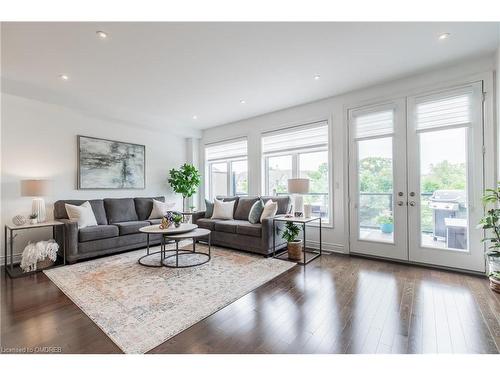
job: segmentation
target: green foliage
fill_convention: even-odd
[[[32,219],[37,219],[38,215],[37,213],[33,213],[29,215],[29,218]]]
[[[485,194],[482,199],[486,209],[489,208],[485,216],[480,221],[477,227],[485,230],[485,236],[481,241],[484,242],[489,243],[488,250],[489,248],[488,255],[497,257],[500,256],[500,210],[498,206],[500,202],[500,182],[495,189],[486,189]]]
[[[282,234],[282,238],[286,240],[288,242],[292,242],[296,240],[300,232],[300,227],[294,223],[290,221],[287,221],[285,225],[285,229]]]
[[[328,164],[325,162],[320,165],[316,171],[308,171],[308,177],[310,180],[310,191],[316,193],[326,193],[329,191],[328,174]]]
[[[182,195],[184,199],[185,198],[191,197],[194,193],[195,195],[197,187],[201,184],[201,177],[197,169],[193,165],[185,163],[179,170],[171,169],[169,173],[170,177],[168,181],[174,191],[175,192]]]
[[[393,224],[393,217],[391,212],[386,210],[376,218],[376,222],[381,225],[386,224]]]
[[[422,192],[433,192],[439,189],[448,189],[465,190],[466,186],[466,168],[464,163],[451,163],[447,160],[444,160],[439,163],[430,165],[430,172],[426,175],[422,177]]]
[[[183,216],[181,214],[175,213],[177,214],[174,214],[172,218],[174,223],[179,224],[182,222]]]
[[[392,192],[392,160],[387,158],[377,157],[368,157],[361,160],[359,164],[359,186],[360,192],[370,192],[387,193]]]

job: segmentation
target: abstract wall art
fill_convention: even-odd
[[[78,135],[78,189],[145,189],[145,146],[141,145],[97,138]]]

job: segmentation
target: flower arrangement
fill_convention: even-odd
[[[178,227],[179,226],[182,220],[182,215],[177,212],[169,211],[163,217],[160,225],[160,229],[167,229],[173,222],[176,227]]]

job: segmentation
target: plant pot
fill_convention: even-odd
[[[302,240],[296,240],[292,242],[288,242],[287,247],[288,254],[288,258],[291,260],[298,261],[302,259]]]
[[[29,221],[31,225],[37,224],[38,222],[38,220],[36,219],[30,219]]]
[[[174,223],[175,228],[179,228],[181,224],[182,223]]]
[[[489,278],[490,284],[490,289],[497,293],[500,293],[500,280],[490,276]]]
[[[388,234],[392,233],[394,229],[394,225],[391,223],[385,223],[387,224],[382,224],[380,225],[380,229],[383,233],[387,233]]]

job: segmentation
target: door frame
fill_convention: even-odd
[[[395,204],[397,199],[406,202],[406,150],[400,146],[406,143],[406,119],[406,102],[404,98],[399,98],[386,103],[356,108],[349,110],[349,124],[348,128],[349,138],[349,192],[350,228],[356,229],[348,232],[351,246],[355,247],[357,252],[368,255],[379,256],[401,260],[408,260],[407,241],[407,208],[405,203],[402,207]],[[372,113],[390,109],[394,110],[393,124],[392,141],[393,185],[393,192],[392,201],[394,224],[394,242],[391,243],[360,239],[358,227],[358,145],[358,141],[354,139],[354,129],[353,122],[354,114]],[[387,138],[381,135],[380,137],[368,137],[363,140]],[[398,192],[403,192],[403,196],[397,196]]]
[[[344,153],[345,159],[343,176],[344,180],[345,202],[348,202],[344,206],[344,226],[346,230],[344,238],[344,243],[345,253],[350,254],[366,256],[371,256],[357,253],[352,250],[350,239],[351,226],[350,209],[349,201],[350,197],[349,174],[350,135],[348,131],[349,125],[349,111],[356,108],[367,106],[371,104],[388,102],[395,99],[419,94],[428,91],[433,91],[450,87],[472,83],[478,81],[483,81],[483,91],[484,95],[483,110],[484,152],[484,160],[483,164],[484,168],[484,187],[495,187],[497,179],[499,164],[497,161],[497,144],[500,144],[500,135],[495,131],[494,73],[492,69],[463,76],[460,76],[436,83],[430,83],[419,86],[419,83],[414,84],[415,88],[409,88],[401,89],[397,87],[394,89],[381,89],[376,92],[372,90],[366,90],[368,94],[361,92],[347,100],[342,106],[344,130]],[[403,263],[412,263],[417,264],[419,263],[401,260],[399,261]],[[443,268],[447,269],[450,267],[430,266],[436,268]],[[464,272],[474,272],[472,271],[460,270]],[[372,256],[370,257],[383,258],[379,256]],[[381,95],[380,91],[385,91]]]

